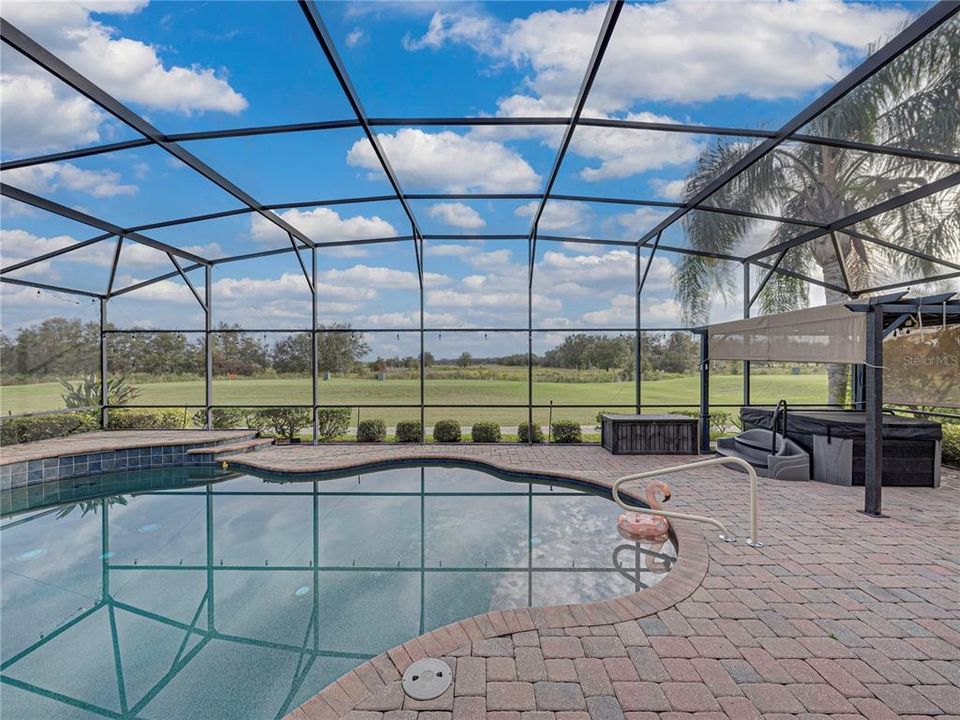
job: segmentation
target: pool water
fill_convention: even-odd
[[[56,496],[87,499],[53,506],[42,492],[6,504],[0,534],[0,715],[12,718],[280,718],[365,659],[433,628],[489,610],[598,600],[634,592],[659,581],[677,556],[673,545],[626,542],[615,530],[619,509],[607,498],[563,486],[504,479],[467,467],[415,466],[318,479],[203,472],[193,469],[141,471],[73,481]],[[110,496],[88,497],[109,488]]]

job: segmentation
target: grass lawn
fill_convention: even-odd
[[[450,405],[455,407],[427,409],[427,423],[446,417],[452,417],[467,425],[479,420],[495,420],[506,426],[514,426],[528,416],[525,408],[466,408],[460,406],[476,404],[525,404],[527,399],[526,380],[428,380],[425,389],[426,403]],[[419,409],[388,406],[419,404],[419,384],[417,380],[387,380],[382,382],[349,378],[320,381],[320,404],[381,404],[387,407],[361,409],[362,417],[382,417],[389,425],[403,418],[419,418]],[[553,418],[568,418],[592,425],[598,409],[627,410],[635,401],[634,384],[618,382],[570,383],[534,382],[534,404],[590,404],[589,408],[554,409]],[[307,378],[217,380],[214,384],[214,403],[234,405],[310,404],[310,382]],[[782,397],[795,404],[826,402],[826,374],[771,374],[752,376],[752,402],[773,403]],[[0,408],[3,414],[49,410],[63,407],[58,382],[0,387]],[[643,405],[664,405],[669,407],[696,406],[699,402],[699,377],[692,376],[642,382],[641,389]],[[145,405],[165,405],[202,404],[204,383],[198,379],[184,382],[135,383],[142,391],[137,403]],[[711,404],[740,406],[742,377],[738,375],[715,375],[710,378]],[[535,417],[543,423],[547,420],[547,409],[538,409]]]

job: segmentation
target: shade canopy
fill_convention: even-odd
[[[713,360],[832,363],[856,364],[864,362],[866,347],[866,314],[851,312],[844,303],[818,307],[713,325],[709,329],[709,357]]]

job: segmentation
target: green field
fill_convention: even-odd
[[[427,409],[427,424],[444,417],[452,417],[467,425],[479,420],[495,420],[506,426],[514,426],[527,418],[526,408],[471,408],[467,405],[526,405],[527,385],[525,379],[448,379],[426,380],[425,403],[449,405],[455,407]],[[361,409],[362,417],[382,417],[389,425],[400,419],[419,417],[419,409],[390,406],[419,404],[420,393],[418,380],[390,379],[383,381],[346,378],[320,382],[320,402],[341,405],[382,405],[386,407]],[[555,409],[552,416],[577,420],[583,424],[592,424],[597,411],[603,409],[627,409],[635,403],[634,384],[625,382],[534,382],[534,404],[587,405],[591,407]],[[229,405],[310,404],[310,381],[306,378],[254,379],[216,380],[214,384],[214,404]],[[826,374],[771,374],[752,376],[752,400],[754,404],[775,402],[782,397],[794,404],[813,404],[826,402]],[[49,383],[3,386],[0,390],[0,408],[4,414],[31,412],[63,408],[59,383]],[[672,407],[695,406],[699,403],[699,377],[689,376],[641,382],[642,404]],[[203,404],[203,381],[197,380],[172,382],[134,383],[142,392],[136,404],[177,406]],[[737,375],[715,375],[710,378],[710,398],[713,405],[741,405],[742,376]],[[543,423],[547,420],[548,409],[537,409],[535,417]]]

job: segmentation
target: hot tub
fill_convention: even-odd
[[[864,485],[866,418],[865,413],[849,411],[792,411],[788,413],[787,436],[812,455],[814,480],[841,485]],[[889,486],[907,486],[938,487],[940,478],[940,459],[942,432],[940,424],[932,421],[884,414],[883,419],[883,434],[884,446],[882,483]],[[773,408],[743,407],[740,412],[744,430],[755,428],[771,429]]]

